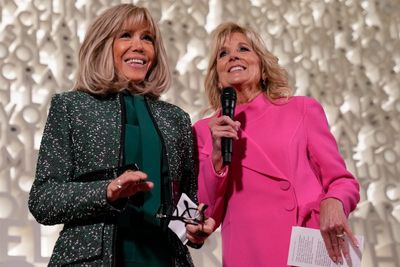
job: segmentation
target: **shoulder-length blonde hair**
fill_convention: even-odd
[[[127,89],[135,93],[148,95],[158,99],[162,93],[169,88],[171,81],[171,76],[163,43],[159,28],[146,8],[138,7],[132,4],[121,4],[108,9],[96,18],[89,27],[79,52],[79,66],[74,89],[89,92],[95,94],[105,94],[118,92]],[[115,37],[125,24],[132,25],[147,25],[150,31],[154,36],[155,60],[143,82],[136,84],[117,74],[114,64],[113,55],[113,44]]]
[[[205,78],[205,90],[212,109],[217,110],[220,106],[220,97],[221,91],[218,87],[218,76],[216,68],[218,55],[220,50],[223,46],[226,39],[227,38],[234,33],[240,33],[246,36],[252,48],[258,56],[260,60],[260,71],[261,75],[260,88],[270,100],[274,101],[281,98],[287,98],[292,95],[292,91],[288,84],[287,72],[278,64],[278,58],[268,51],[260,35],[251,29],[243,27],[231,22],[227,22],[219,25],[211,34],[211,52],[207,72]]]

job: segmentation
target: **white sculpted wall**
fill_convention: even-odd
[[[280,59],[289,72],[296,94],[313,96],[322,103],[327,113],[332,130],[338,141],[342,153],[350,170],[357,176],[361,185],[361,201],[350,219],[355,233],[365,235],[366,241],[362,267],[378,266],[387,267],[400,266],[400,44],[400,0],[300,0],[296,1],[276,0],[152,0],[146,1],[68,0],[0,0],[0,252],[0,266],[45,266],[61,226],[47,227],[37,224],[27,209],[27,198],[34,176],[37,155],[50,98],[55,93],[71,89],[77,65],[77,52],[89,21],[111,3],[132,2],[149,8],[161,27],[174,77],[173,88],[163,97],[191,113],[193,123],[200,118],[201,111],[207,104],[203,89],[203,80],[207,59],[209,32],[220,22],[230,20],[250,25],[261,33],[267,45]],[[220,266],[220,240],[218,233],[209,239],[202,250],[193,252],[197,266]]]

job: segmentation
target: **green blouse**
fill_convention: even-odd
[[[125,164],[129,164],[136,163],[141,170],[148,175],[148,180],[154,182],[154,188],[148,192],[136,194],[130,198],[126,208],[119,218],[117,228],[117,257],[116,261],[118,266],[147,266],[151,267],[172,266],[171,248],[168,244],[165,232],[161,229],[159,220],[154,216],[159,208],[161,203],[162,174],[167,170],[163,169],[162,150],[162,144],[149,113],[143,96],[130,94],[124,96],[126,116],[124,148]]]

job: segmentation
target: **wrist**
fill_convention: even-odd
[[[222,176],[225,175],[227,168],[228,167],[224,166],[219,170],[215,170],[215,172],[218,176]]]
[[[213,155],[212,158],[212,162],[214,169],[216,173],[220,172],[223,168],[224,169],[222,158],[222,156],[219,152],[219,155]]]

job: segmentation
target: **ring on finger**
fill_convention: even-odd
[[[345,239],[345,234],[343,233],[341,234],[337,234],[336,236],[339,240],[343,242]]]
[[[117,185],[116,185],[118,189],[121,189],[122,187],[121,183],[120,185],[120,180],[119,179],[115,182],[117,182]]]

